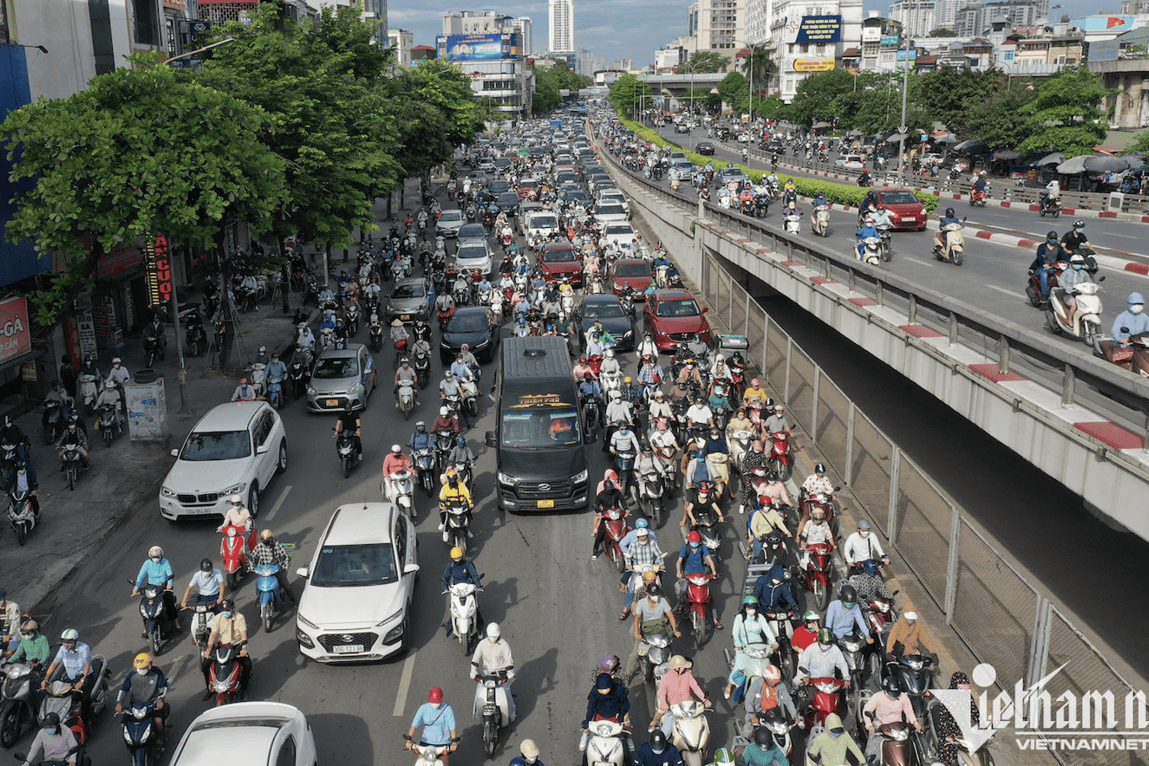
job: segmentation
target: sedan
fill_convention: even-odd
[[[405,323],[412,323],[417,320],[428,320],[430,312],[426,281],[421,278],[411,277],[396,282],[392,289],[387,302],[385,312],[388,322],[397,319]]]
[[[213,766],[226,759],[230,762],[248,764],[267,764],[277,766],[315,766],[318,762],[317,750],[312,731],[303,713],[293,706],[277,702],[251,701],[231,704],[209,710],[196,717],[182,736],[171,760],[171,766]]]
[[[457,310],[450,320],[441,339],[440,348],[440,357],[444,364],[451,364],[465,344],[480,362],[493,362],[500,339],[499,324],[491,310],[483,306],[477,307],[464,307]]]
[[[493,258],[490,250],[485,240],[481,241],[470,240],[461,244],[455,254],[455,265],[460,274],[470,274],[477,270],[482,274],[489,275],[493,267]]]
[[[600,243],[604,250],[612,246],[617,247],[623,254],[630,251],[633,240],[637,238],[637,233],[631,224],[626,222],[607,224],[603,229],[603,233]]]
[[[580,350],[585,350],[586,334],[597,320],[616,341],[615,349],[619,351],[634,349],[634,316],[626,312],[615,295],[608,294],[586,295],[581,306],[576,309],[572,325],[580,330],[577,343]]]
[[[644,292],[653,281],[653,277],[650,266],[645,260],[636,258],[617,260],[612,266],[609,273],[614,293],[618,295],[627,283],[634,291],[634,297],[636,301],[644,300]]]
[[[487,235],[485,227],[480,223],[467,223],[460,228],[457,234],[457,238],[460,246],[467,241],[472,240],[476,240],[485,241]]]
[[[678,342],[691,340],[696,333],[701,335],[703,342],[710,343],[710,329],[704,314],[708,309],[700,307],[688,291],[679,289],[661,289],[656,291],[648,299],[644,308],[644,330],[651,333],[658,348],[663,351],[672,351]]]
[[[729,165],[719,170],[718,175],[720,182],[725,185],[733,181],[741,184],[748,179],[744,172],[738,167],[734,165]]]
[[[296,638],[302,655],[321,662],[357,662],[382,659],[406,649],[410,635],[410,608],[413,597],[415,576],[419,569],[417,540],[414,525],[406,514],[390,502],[368,502],[345,505],[337,508],[321,537],[309,566],[298,569],[297,573],[305,582],[297,613]]]
[[[672,167],[678,170],[682,182],[688,183],[692,182],[697,171],[695,165],[688,160],[680,160],[673,163]]]
[[[465,220],[462,211],[457,209],[442,210],[437,223],[437,235],[447,237],[456,237]]]
[[[264,401],[240,401],[218,405],[206,414],[194,427],[182,446],[171,453],[177,460],[162,483],[159,498],[161,516],[172,521],[185,516],[222,515],[227,511],[229,498],[235,495],[246,496],[246,504],[253,516],[258,513],[260,488],[267,486],[274,474],[284,472],[287,467],[286,435],[283,422],[275,410]]]
[[[877,191],[877,204],[882,206],[889,212],[892,225],[894,229],[915,229],[922,232],[926,227],[928,216],[923,204],[909,189],[883,189]]]
[[[703,155],[715,155],[716,147],[711,141],[700,141],[696,147],[696,153]]]
[[[311,379],[307,384],[307,409],[313,412],[325,412],[345,409],[350,402],[352,409],[358,410],[367,409],[367,401],[378,382],[378,372],[375,368],[375,359],[362,343],[349,343],[346,348],[330,348],[320,354],[311,371]]]
[[[495,201],[498,210],[504,212],[509,216],[514,216],[518,214],[520,202],[520,196],[515,192],[511,191],[507,191],[499,194]]]
[[[612,201],[604,201],[597,205],[594,210],[594,217],[597,224],[600,229],[604,229],[608,224],[615,223],[625,223],[628,219],[628,215],[625,207],[620,203]]]

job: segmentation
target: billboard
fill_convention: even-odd
[[[523,57],[519,33],[493,33],[491,34],[481,34],[437,36],[438,58],[446,58],[452,61],[487,61]]]
[[[899,35],[883,35],[880,39],[880,44],[883,46],[898,46],[900,41]]]
[[[882,30],[877,27],[866,27],[862,29],[862,42],[878,42],[882,37]]]
[[[1099,15],[1071,19],[1069,25],[1083,30],[1088,33],[1109,32],[1115,34],[1120,34],[1132,30],[1135,25],[1135,17],[1130,15],[1111,16]]]
[[[917,54],[917,48],[911,48],[907,50],[898,50],[896,53],[896,61],[904,61],[908,58],[912,61],[916,60]]]
[[[835,63],[835,59],[795,59],[793,67],[795,72],[819,72],[834,69]]]
[[[31,352],[30,326],[26,299],[22,297],[14,297],[0,302],[0,363],[7,362],[17,357]]]
[[[803,16],[797,27],[793,42],[800,44],[817,44],[836,43],[841,41],[842,27],[842,15],[823,15],[821,16]]]
[[[1119,50],[1120,42],[1116,39],[1111,40],[1092,42],[1088,43],[1088,49],[1087,60],[1091,62],[1096,61],[1116,61],[1119,56]]]

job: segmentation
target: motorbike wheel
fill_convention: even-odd
[[[497,746],[497,725],[493,716],[484,719],[483,732],[484,749],[489,757],[493,757]]]
[[[145,357],[145,365],[147,368],[151,368],[155,360],[155,356],[154,352],[148,351]]]
[[[879,652],[875,651],[870,654],[868,665],[869,665],[869,684],[876,690],[880,690],[880,685],[883,665]]]
[[[886,262],[890,262],[892,259],[892,250],[887,244],[882,250],[882,261]]]
[[[612,548],[610,555],[616,567],[617,571],[621,574],[625,571],[625,558],[618,552]]]
[[[955,250],[953,256],[954,262],[954,266],[961,266],[961,262],[965,259],[965,250]]]
[[[1047,329],[1052,333],[1056,335],[1061,335],[1061,330],[1055,318],[1053,311],[1050,310],[1046,312],[1046,320]]]
[[[709,615],[695,611],[692,616],[692,619],[696,644],[699,649],[705,646],[713,635],[714,629],[713,621],[709,619]]]
[[[346,456],[342,458],[344,478],[348,478],[351,471],[352,465],[352,460],[350,456]]]
[[[74,464],[70,464],[67,468],[66,474],[68,482],[69,490],[74,492],[74,488],[76,477],[76,469]]]
[[[272,627],[273,617],[274,615],[272,605],[269,603],[261,607],[261,620],[265,631],[270,632]]]
[[[779,653],[779,667],[783,675],[783,679],[788,682],[793,679],[796,670],[793,652],[787,647],[783,647]]]
[[[1040,218],[1045,216],[1047,211],[1043,208],[1039,208],[1039,214]]]
[[[1089,322],[1082,322],[1082,333],[1081,340],[1092,349],[1096,344],[1097,337],[1096,332],[1096,326]]]
[[[821,612],[827,607],[829,599],[829,593],[824,584],[819,581],[814,581],[812,586],[811,595],[815,602],[816,609]]]
[[[162,641],[160,628],[158,620],[149,637],[151,649],[154,656],[158,656],[161,652]]]
[[[0,747],[11,748],[19,738],[22,727],[23,707],[15,702],[9,702],[0,717]]]
[[[110,429],[105,429],[103,435],[106,447],[111,447],[114,438],[112,430]]]
[[[1051,213],[1054,219],[1055,219],[1059,218],[1060,214],[1060,208],[1055,208],[1055,209],[1051,211]],[[992,758],[990,758],[991,763],[992,762]]]
[[[15,525],[15,531],[18,543],[18,545],[23,546],[27,539],[27,534],[26,525],[23,523],[19,523]]]

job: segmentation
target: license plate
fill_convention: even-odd
[[[348,653],[361,653],[365,650],[363,645],[337,645],[332,648],[333,653],[337,653],[341,654]]]
[[[403,320],[410,320],[411,316],[409,314],[405,314],[400,317]]]
[[[335,399],[329,399],[325,401],[325,406],[331,407],[335,407],[339,406],[339,400]]]
[[[182,511],[183,515],[205,515],[213,513],[215,509],[208,507],[204,507],[200,508],[189,508]]]
[[[554,500],[540,500],[536,502],[538,508],[554,508]]]

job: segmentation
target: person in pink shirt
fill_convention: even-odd
[[[694,700],[702,701],[707,708],[713,705],[690,671],[692,663],[681,655],[673,655],[669,662],[669,671],[662,677],[657,694],[657,710],[651,727],[661,724],[662,731],[669,737],[673,731],[674,716],[670,711],[670,706],[683,702]]]
[[[884,691],[874,695],[863,709],[863,719],[867,720],[866,727],[870,735],[866,750],[867,759],[880,755],[883,738],[876,733],[881,726],[904,720],[913,725],[918,732],[922,731],[922,726],[916,717],[909,696],[902,693],[901,685],[897,678],[890,676],[885,679],[882,684]]]

